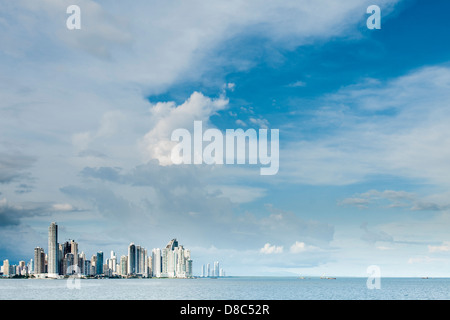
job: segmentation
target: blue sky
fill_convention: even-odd
[[[174,237],[193,252],[195,273],[200,273],[201,264],[219,260],[229,275],[310,275],[365,276],[368,265],[379,265],[384,276],[449,276],[450,252],[449,153],[450,60],[449,23],[446,17],[450,4],[444,1],[381,0],[376,3],[352,0],[341,3],[332,0],[267,2],[263,1],[137,1],[127,6],[119,2],[82,0],[56,2],[47,0],[37,4],[32,1],[6,2],[0,15],[0,216],[0,259],[20,260],[32,258],[34,246],[47,247],[47,226],[55,220],[61,227],[60,240],[74,239],[88,256],[100,251],[124,254],[130,241],[150,249],[163,246]],[[195,119],[217,129],[261,128],[280,129],[280,170],[276,176],[259,176],[259,169],[251,166],[170,165],[164,162],[170,149],[170,132],[179,127],[191,128]],[[82,22],[80,31],[66,29],[66,8],[72,4],[80,5]],[[366,29],[367,7],[374,4],[381,6],[382,29]]]

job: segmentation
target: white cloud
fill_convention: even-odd
[[[70,211],[74,210],[74,207],[70,204],[66,203],[62,203],[60,204],[56,204],[52,205],[52,209],[56,211]]]
[[[294,82],[288,85],[288,87],[302,87],[306,86],[306,83],[302,81],[298,81]]]
[[[259,128],[266,129],[268,128],[269,124],[268,120],[260,118],[257,119],[252,117],[248,119],[252,124],[257,125]]]
[[[173,164],[171,158],[172,147],[178,143],[171,141],[171,133],[176,129],[183,128],[193,132],[193,127],[194,121],[203,121],[203,130],[208,124],[210,116],[214,115],[219,111],[225,109],[228,103],[227,99],[223,97],[216,99],[209,98],[198,92],[194,92],[185,102],[178,106],[174,102],[156,103],[151,109],[152,117],[156,119],[156,123],[150,131],[144,137],[142,143],[143,148],[148,160],[153,159],[157,159],[161,165],[169,165]]]
[[[237,119],[235,122],[238,126],[245,127],[247,127],[247,124],[243,121],[241,119]]]
[[[90,132],[79,132],[81,133],[76,133],[72,135],[72,143],[75,148],[78,152],[84,150],[88,148],[90,143],[92,139],[91,134]]]
[[[279,246],[271,245],[270,243],[266,243],[263,248],[260,249],[260,252],[266,254],[278,254],[283,252],[283,246]]]
[[[306,246],[304,242],[302,242],[296,241],[290,248],[290,252],[293,253],[297,253],[304,252],[306,250]]]
[[[384,251],[391,250],[395,249],[393,247],[381,246],[380,246],[375,247],[379,250]]]
[[[428,247],[428,251],[432,253],[439,252],[446,252],[450,251],[450,242],[448,241],[444,242],[443,241],[442,245],[435,246],[429,245]]]

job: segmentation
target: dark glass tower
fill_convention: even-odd
[[[103,274],[103,251],[102,253],[101,251],[97,253],[96,270],[96,274],[99,275]]]
[[[128,248],[128,274],[136,274],[136,246],[133,244],[135,243],[131,243]]]

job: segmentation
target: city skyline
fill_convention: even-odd
[[[7,259],[3,259],[2,276],[20,275],[25,277],[30,275],[40,278],[58,278],[75,274],[82,276],[121,277],[130,277],[183,278],[190,278],[194,277],[193,266],[190,251],[179,244],[176,238],[169,241],[165,248],[153,248],[150,254],[144,247],[130,243],[128,247],[128,255],[122,255],[119,260],[113,250],[108,258],[104,259],[103,251],[98,251],[92,255],[91,260],[87,259],[84,251],[78,252],[78,244],[73,238],[58,244],[58,226],[57,222],[52,222],[48,228],[48,251],[47,255],[42,247],[34,247],[34,257],[27,263],[23,259],[16,266]]]

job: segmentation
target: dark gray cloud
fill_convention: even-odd
[[[103,187],[89,187],[89,188],[74,186],[68,186],[60,188],[61,192],[72,197],[89,203],[107,218],[120,218],[127,219],[131,218],[136,211],[137,207],[120,195],[115,194],[111,189]]]
[[[34,188],[33,186],[26,184],[21,184],[16,187],[15,193],[19,194],[23,194],[31,192]]]
[[[8,203],[5,198],[0,201],[0,227],[19,225],[22,218],[25,218],[35,216],[39,216],[48,214],[50,206],[46,205],[33,204],[23,205],[16,205]]]
[[[243,210],[218,188],[211,187],[212,182],[216,184],[224,183],[225,178],[217,183],[218,176],[213,173],[210,167],[192,166],[161,166],[155,161],[127,170],[117,167],[85,167],[80,174],[86,181],[84,186],[68,186],[60,189],[63,193],[77,199],[86,201],[105,217],[111,218],[120,223],[122,233],[133,230],[136,237],[139,232],[153,235],[165,232],[188,240],[197,245],[218,246],[222,248],[239,247],[243,249],[258,249],[268,242],[289,246],[296,241],[303,241],[309,244],[327,246],[334,236],[334,227],[330,224],[318,221],[307,221],[300,218],[293,212],[282,211],[270,205],[261,207],[259,211],[249,212]]]
[[[70,212],[79,211],[78,209],[71,206],[67,204],[58,204],[47,202],[31,202],[15,203],[11,203],[5,198],[0,199],[0,227],[17,226],[21,224],[21,220],[25,218],[29,218],[43,216],[50,216],[56,212]]]
[[[385,232],[381,231],[373,231],[368,229],[368,225],[367,223],[363,223],[360,228],[364,230],[364,234],[362,235],[361,239],[371,244],[375,244],[377,242],[387,242],[392,243],[394,242],[394,238],[390,235]]]
[[[0,183],[9,183],[16,180],[27,176],[25,170],[31,167],[36,160],[34,157],[29,156],[18,153],[10,153],[0,152]]]
[[[27,261],[34,257],[34,248],[38,246],[45,248],[47,247],[47,233],[43,234],[31,226],[24,224],[17,225],[1,226],[0,239],[0,262],[8,258],[11,264],[16,264],[21,260]]]
[[[78,153],[78,156],[81,157],[87,157],[104,158],[102,159],[107,158],[106,154],[103,153],[95,150],[89,149],[85,150],[83,150]]]

